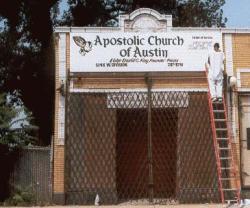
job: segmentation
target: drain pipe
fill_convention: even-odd
[[[149,175],[148,189],[149,193],[149,202],[151,203],[153,202],[154,192],[153,172],[153,165],[152,148],[152,124],[151,126],[152,118],[152,111],[151,113],[152,105],[152,96],[151,98],[152,92],[151,94],[152,86],[152,78],[149,78],[148,74],[147,73],[145,79],[147,85],[148,103],[148,136],[147,134],[148,140],[148,157]]]

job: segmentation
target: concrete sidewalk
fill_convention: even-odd
[[[75,206],[71,205],[63,206],[42,206],[42,208],[71,208],[69,207],[78,208],[116,208],[228,208],[226,207],[235,208],[242,207],[246,208],[250,208],[250,205],[244,206],[231,205],[231,206],[219,204],[200,204],[198,205],[194,204],[191,204],[187,205],[124,205],[106,206]],[[19,208],[17,207],[13,207],[14,208]],[[12,208],[12,207],[8,207],[8,208]]]
[[[98,206],[101,208],[225,208],[228,206],[219,204],[209,205],[205,204],[203,205],[126,205],[108,206]],[[68,206],[66,207],[83,208],[96,208],[96,206]],[[59,207],[61,206],[56,206],[56,208],[61,208]],[[62,208],[64,208],[64,207],[60,207]]]

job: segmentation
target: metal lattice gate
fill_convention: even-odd
[[[202,203],[219,202],[218,181],[212,135],[210,126],[208,101],[206,92],[154,92],[150,94],[146,92],[121,92],[99,93],[70,93],[67,98],[66,174],[65,183],[67,204],[93,204],[97,194],[99,195],[101,204],[140,203],[157,203],[161,204],[178,203]]]

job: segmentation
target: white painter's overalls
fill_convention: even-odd
[[[208,62],[209,66],[208,73],[209,84],[211,96],[213,98],[222,98],[223,77],[224,66],[223,62],[224,60],[224,56],[223,52],[219,51],[219,52],[214,51],[210,53],[208,57]]]

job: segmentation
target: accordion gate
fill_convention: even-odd
[[[206,92],[196,92],[171,92],[119,92],[97,93],[69,93],[67,97],[66,136],[66,163],[65,182],[66,204],[93,204],[97,195],[100,199],[100,204],[142,204],[207,203],[216,203],[220,202],[215,154],[210,124],[208,98]]]

